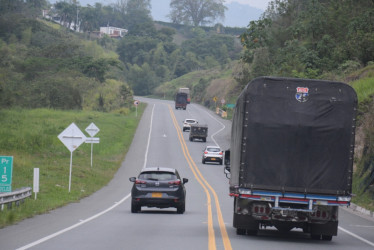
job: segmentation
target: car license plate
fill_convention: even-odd
[[[152,197],[155,198],[161,198],[162,197],[162,193],[160,193],[154,192],[153,194],[152,192]]]
[[[212,161],[213,159],[213,161],[217,159],[215,158],[211,158]]]

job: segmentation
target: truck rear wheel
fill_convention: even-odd
[[[332,239],[332,235],[322,235],[322,240],[329,241],[333,240]]]
[[[315,234],[311,234],[311,238],[314,240],[320,240],[321,239],[321,235]]]
[[[236,234],[239,235],[245,235],[247,230],[242,228],[237,228],[236,230]]]

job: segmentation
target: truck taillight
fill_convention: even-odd
[[[270,213],[270,207],[262,205],[254,205],[253,210],[254,213],[256,214],[260,214],[269,215]]]

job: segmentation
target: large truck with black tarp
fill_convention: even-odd
[[[233,118],[230,151],[230,196],[234,197],[233,225],[238,235],[256,235],[259,229],[275,226],[279,231],[287,232],[294,228],[300,228],[314,239],[330,240],[337,235],[338,225],[338,206],[349,206],[351,200],[357,96],[353,88],[344,83],[329,81],[287,78],[260,77],[251,81],[240,94],[237,101]]]
[[[186,110],[187,104],[187,95],[186,93],[182,93],[178,92],[177,94],[176,92],[175,101],[175,109],[181,109]]]
[[[191,99],[190,98],[190,89],[186,87],[182,87],[184,88],[179,88],[178,92],[181,93],[186,93],[187,95],[187,104],[190,104]]]

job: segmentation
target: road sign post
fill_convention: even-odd
[[[136,100],[135,99],[134,104],[136,108],[136,118],[137,116],[137,109],[139,102],[140,101]]]
[[[70,160],[69,184],[69,194],[71,189],[71,184],[72,164],[72,155],[73,151],[79,147],[80,145],[86,141],[86,137],[82,132],[75,124],[75,123],[70,124],[65,130],[58,135],[58,137],[62,143],[66,146],[71,153]]]
[[[92,136],[94,136],[101,130],[93,123],[91,123],[85,130],[91,137],[92,138],[87,138],[85,142],[87,143],[91,143],[91,168],[93,164],[93,143],[99,143],[99,138],[95,138]]]
[[[34,168],[33,184],[33,191],[35,194],[35,201],[37,198],[37,194],[39,191],[39,168]]]
[[[0,192],[12,192],[12,185],[11,187],[12,181],[13,159],[13,156],[0,156]]]

